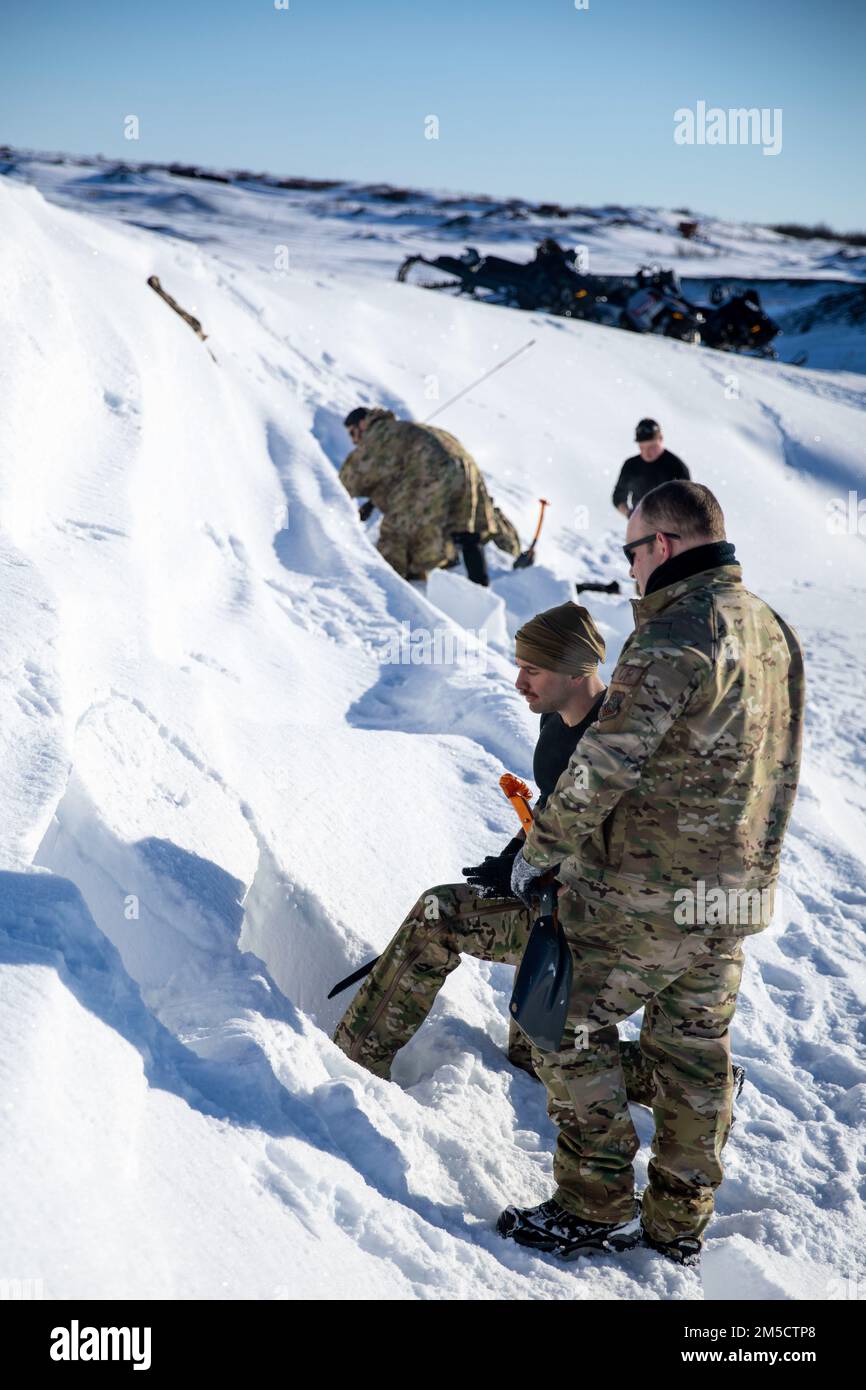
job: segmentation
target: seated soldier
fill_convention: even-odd
[[[498,856],[487,856],[481,865],[464,870],[467,882],[434,886],[422,893],[348,1007],[333,1040],[350,1057],[377,1075],[388,1079],[394,1057],[423,1023],[449,973],[459,965],[461,954],[518,966],[532,925],[530,910],[510,893],[511,866],[525,839],[522,830]],[[530,619],[516,634],[517,687],[532,711],[541,715],[540,732],[534,755],[533,774],[540,793],[535,810],[543,806],[569,762],[584,731],[594,722],[606,691],[597,669],[605,654],[604,640],[588,611],[571,601]],[[636,1042],[621,1043],[622,1063],[627,1080],[629,1100],[651,1105],[653,1085],[650,1066]],[[511,1062],[532,1073],[530,1044],[512,1023],[508,1051]]]

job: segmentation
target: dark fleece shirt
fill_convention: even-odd
[[[568,726],[557,712],[548,713],[541,716],[539,737],[534,751],[533,764],[533,777],[539,789],[539,796],[534,806],[538,810],[545,805],[561,775],[567,767],[577,745],[583,734],[596,719],[607,692],[603,691],[588,712],[584,719],[574,726]],[[524,837],[521,833],[511,841],[502,852],[502,857],[514,857],[523,844]]]
[[[686,464],[666,448],[655,462],[645,462],[639,453],[627,459],[623,465],[613,495],[613,505],[617,507],[624,502],[632,511],[646,493],[665,482],[679,479],[690,480],[690,474]]]

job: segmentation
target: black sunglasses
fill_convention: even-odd
[[[655,532],[638,539],[630,543],[626,544],[621,548],[630,567],[633,562],[633,552],[639,546],[653,542],[658,534],[660,534],[668,538],[677,539],[681,538],[680,533],[660,532]]]

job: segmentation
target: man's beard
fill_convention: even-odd
[[[558,707],[555,703],[551,702],[550,699],[546,700],[541,697],[526,697],[528,705],[533,713],[537,713],[542,714],[555,712]]]

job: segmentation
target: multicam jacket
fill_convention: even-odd
[[[339,477],[352,496],[369,498],[387,516],[410,530],[418,523],[441,523],[443,533],[476,532],[483,540],[505,538],[506,519],[499,522],[481,473],[471,456],[453,435],[435,427],[397,419],[391,410],[371,409],[362,439],[342,465]],[[509,536],[507,548],[514,554],[519,550],[519,540],[514,547]]]
[[[542,869],[562,862],[558,877],[585,897],[601,899],[628,914],[670,913],[692,897],[717,909],[706,919],[715,931],[754,932],[769,924],[782,844],[797,788],[802,743],[804,680],[802,651],[796,633],[762,601],[743,587],[739,564],[729,563],[691,575],[633,602],[636,629],[624,646],[596,724],[587,731],[526,841],[525,858]],[[755,894],[764,894],[761,915],[718,912],[720,900],[735,901],[740,893],[741,903],[754,909]]]

